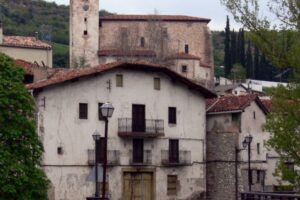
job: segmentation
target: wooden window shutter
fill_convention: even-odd
[[[177,188],[178,183],[178,179],[177,175],[168,175],[167,178],[167,195],[177,195],[177,194],[178,186]]]
[[[116,77],[116,86],[119,87],[123,87],[123,75],[121,74],[117,74]]]
[[[161,87],[160,82],[160,78],[154,78],[154,89],[156,90],[160,90]]]

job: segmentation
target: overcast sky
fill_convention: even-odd
[[[159,14],[187,15],[208,18],[212,20],[209,25],[211,30],[224,30],[226,23],[226,15],[230,15],[226,10],[226,8],[220,4],[220,0],[100,0],[100,9],[104,9],[110,12],[121,14],[153,14],[155,9],[157,10]],[[54,1],[58,4],[69,4],[69,0],[45,0],[50,2]],[[239,25],[235,24],[233,19],[231,21],[231,27],[238,29]]]

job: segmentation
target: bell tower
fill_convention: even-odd
[[[70,54],[70,68],[79,67],[92,67],[98,65],[99,61],[98,57],[99,41],[99,0],[70,0],[70,21],[69,30],[70,38],[69,42]]]

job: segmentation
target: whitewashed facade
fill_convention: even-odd
[[[190,199],[203,197],[206,190],[205,167],[205,137],[206,133],[205,106],[205,97],[214,95],[214,94],[165,68],[151,68],[144,66],[137,69],[126,69],[118,66],[103,73],[92,73],[88,76],[74,76],[66,82],[57,83],[55,78],[34,84],[29,86],[34,92],[38,108],[38,130],[45,149],[43,165],[52,186],[49,193],[50,200],[75,199],[81,200],[93,195],[95,191],[94,183],[86,180],[92,169],[88,161],[94,157],[88,155],[88,151],[94,149],[94,143],[92,135],[96,129],[104,136],[104,121],[98,120],[98,103],[111,102],[115,108],[115,112],[109,121],[108,146],[109,155],[113,152],[112,156],[108,155],[108,160],[111,164],[108,169],[109,181],[109,192],[111,200],[132,199],[128,193],[128,188],[138,195],[142,191],[135,191],[135,188],[142,186],[144,192],[152,191],[141,198],[161,200],[172,199]],[[146,130],[139,134],[134,133],[130,123],[126,125],[130,127],[124,132],[119,122],[127,118],[132,119],[133,104],[144,105],[146,121]],[[132,163],[133,142],[135,138],[143,139],[144,159],[143,163]],[[171,139],[177,140],[179,145],[179,162],[171,163],[168,159],[169,145]],[[139,186],[128,186],[126,177],[133,175],[143,175],[143,173],[147,175],[150,181]],[[79,103],[86,103],[88,107],[87,119],[79,119]],[[176,108],[176,123],[170,124],[168,120],[168,107]],[[123,75],[123,87],[116,87],[116,75]],[[154,78],[160,78],[160,89],[154,89]],[[168,183],[168,176],[177,179],[175,184]],[[159,134],[150,130],[159,126]],[[152,125],[156,120],[160,120],[159,124]],[[68,77],[68,74],[61,77]]]

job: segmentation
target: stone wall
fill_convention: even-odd
[[[236,186],[235,153],[235,147],[238,140],[238,133],[221,133],[209,132],[207,135],[207,188],[207,199],[210,200],[221,200],[219,199],[234,200],[235,198]]]

